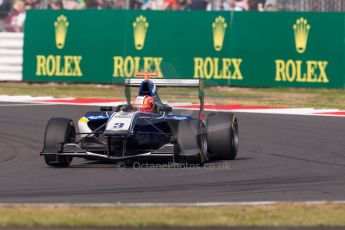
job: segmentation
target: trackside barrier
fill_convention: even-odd
[[[225,85],[251,87],[345,88],[345,13],[280,12],[170,11],[137,11],[115,10],[103,11],[95,10],[73,11],[36,11],[27,11],[25,31],[23,81],[115,83],[124,82],[126,78],[135,77],[136,72],[158,72],[158,78],[171,78],[204,79],[206,85]],[[11,65],[20,61],[16,58]],[[11,62],[11,58],[4,61]]]
[[[14,33],[0,32],[0,81],[22,81],[22,69],[23,39],[23,33]]]

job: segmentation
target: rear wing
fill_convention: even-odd
[[[153,82],[155,86],[160,87],[185,87],[198,88],[199,90],[199,102],[200,100],[199,118],[200,120],[204,121],[204,94],[205,96],[204,89],[204,81],[201,79],[162,79],[152,78],[149,80]],[[144,79],[134,78],[130,78],[125,80],[125,92],[127,100],[127,104],[131,104],[131,93],[130,88],[133,87],[139,87],[143,81],[147,80],[148,76],[152,76],[154,75],[148,75],[144,73],[142,74],[137,74],[137,76],[145,76],[145,78]]]
[[[152,81],[156,86],[163,87],[199,87],[201,80],[197,79],[152,79],[151,77],[150,81]],[[140,86],[141,84],[145,79],[131,78],[130,79],[126,79],[125,84],[127,86],[135,87],[136,86]]]

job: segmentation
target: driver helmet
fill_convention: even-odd
[[[155,101],[154,97],[148,96],[138,96],[135,101],[134,107],[139,108],[140,111],[143,112],[154,112],[156,111],[155,106]]]

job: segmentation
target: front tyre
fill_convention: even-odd
[[[75,141],[76,136],[75,131],[75,127],[73,122],[71,119],[61,118],[51,118],[48,122],[46,127],[44,143],[44,148],[43,152],[50,153],[57,153],[61,152],[63,144],[70,143],[76,142]],[[73,157],[69,156],[60,156],[58,154],[54,155],[44,155],[44,158],[47,165],[54,167],[68,167],[71,163]]]
[[[206,122],[207,126],[207,136],[208,152],[214,157],[219,160],[234,160],[237,156],[239,145],[239,140],[238,123],[237,119],[235,115],[231,113],[211,113],[208,117]]]
[[[174,148],[174,154],[175,162],[193,164],[203,164],[207,159],[207,143],[206,130],[202,122],[197,120],[183,120],[179,122],[177,133],[177,142]]]

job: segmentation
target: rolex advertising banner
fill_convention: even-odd
[[[207,85],[223,85],[257,87],[308,87],[343,88],[345,84],[345,13],[296,13],[278,12],[274,13],[246,12],[164,11],[83,10],[77,11],[46,11],[28,11],[25,27],[23,81],[85,82],[98,83],[121,83],[125,78],[134,77],[137,71],[156,71],[160,78],[184,78],[205,79]]]

